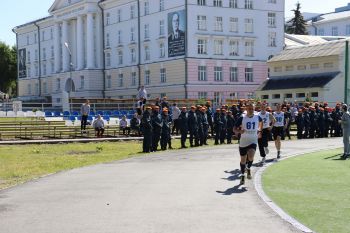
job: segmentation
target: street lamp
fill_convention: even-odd
[[[71,95],[73,85],[72,74],[73,65],[72,60],[72,54],[70,49],[69,46],[68,42],[65,42],[64,44],[69,54],[70,72],[70,78],[69,78],[67,83],[68,87],[68,89],[66,85],[66,90],[68,93],[68,100],[69,108],[69,112],[71,112],[70,97],[70,93]]]

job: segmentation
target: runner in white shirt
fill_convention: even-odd
[[[256,114],[254,114],[254,109],[255,107],[253,103],[249,103],[246,105],[247,113],[241,116],[237,121],[234,128],[234,132],[241,135],[239,143],[239,148],[241,159],[240,163],[241,173],[241,179],[240,183],[242,186],[245,182],[245,178],[244,174],[247,166],[247,178],[250,179],[252,178],[251,171],[251,167],[254,161],[254,157],[258,142],[258,138],[261,137],[262,123],[262,119]]]
[[[283,137],[284,133],[285,130],[288,124],[288,119],[284,117],[284,112],[281,111],[281,106],[282,105],[278,104],[276,106],[276,112],[273,113],[274,119],[275,117],[275,121],[273,125],[273,135],[277,152],[277,159],[280,159],[281,157],[281,138]]]
[[[272,129],[272,125],[274,124],[275,120],[272,114],[266,111],[267,105],[265,104],[264,103],[261,107],[261,111],[259,114],[259,115],[261,118],[263,123],[262,136],[263,137],[259,138],[258,143],[259,147],[260,155],[262,158],[262,164],[264,164],[266,160],[266,155],[269,154],[268,144],[269,138],[270,133]]]

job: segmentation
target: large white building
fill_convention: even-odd
[[[69,90],[71,97],[102,98],[135,98],[139,86],[144,85],[151,97],[166,95],[171,98],[200,98],[211,99],[217,102],[230,98],[248,98],[253,96],[256,89],[268,76],[267,58],[281,51],[284,44],[284,0],[107,0],[103,1],[91,0],[56,0],[49,10],[50,16],[13,28],[17,35],[19,57],[18,70],[19,96],[23,98],[48,97],[58,105],[67,97]]]
[[[350,2],[347,6],[336,8],[334,12],[329,13],[321,14],[312,18],[312,19],[307,22],[307,29],[309,35],[328,36],[350,36]]]

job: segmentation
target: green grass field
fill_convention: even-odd
[[[264,189],[268,196],[289,214],[313,230],[319,233],[346,233],[350,232],[350,160],[339,160],[339,156],[335,155],[342,153],[342,150],[331,150],[297,157],[286,160],[269,167],[263,176],[263,183]]]
[[[101,163],[110,162],[143,155],[140,151],[142,151],[142,142],[135,142],[118,142],[90,143],[84,144],[80,143],[47,145],[0,146],[0,189],[25,182],[41,176],[75,168],[97,164]],[[180,140],[172,140],[173,148],[180,148]],[[211,146],[214,143],[210,140],[208,140]]]

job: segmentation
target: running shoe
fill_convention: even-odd
[[[268,147],[264,147],[265,154],[268,155],[269,154],[269,150]]]
[[[240,181],[240,185],[244,185],[245,183],[245,176],[243,175],[241,175]]]
[[[251,170],[252,169],[247,169],[247,179],[252,179]]]
[[[262,164],[265,164],[266,162],[266,158],[264,156],[261,161]]]

